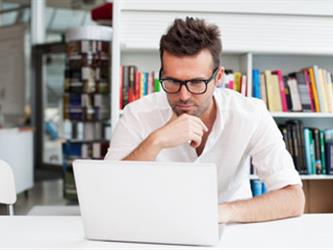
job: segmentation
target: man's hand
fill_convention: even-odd
[[[207,132],[208,130],[207,126],[204,124],[202,120],[197,117],[186,114],[182,114],[178,118],[175,112],[167,124],[154,132],[154,136],[158,142],[160,148],[168,148],[177,146],[187,142],[191,142],[190,143],[192,147],[197,148],[201,143],[204,132]]]
[[[297,185],[291,185],[275,190],[253,198],[245,200],[240,200],[224,203],[219,205],[219,223],[238,222],[248,223],[249,222],[255,222],[275,220],[285,218],[298,216],[302,215],[304,211],[305,198],[301,186]]]
[[[178,118],[176,114],[173,115],[167,124],[151,133],[141,144],[122,160],[150,161],[154,161],[159,152],[165,148],[175,147],[184,143],[190,142],[191,146],[195,148],[199,146],[201,143],[204,132],[208,132],[208,129],[201,119],[197,117],[185,114],[181,114]]]

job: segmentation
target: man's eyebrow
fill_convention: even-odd
[[[186,81],[201,80],[205,80],[209,78],[200,77],[190,78],[192,79],[181,80],[173,77],[165,76],[166,77],[162,77],[162,79],[167,79],[177,81]]]

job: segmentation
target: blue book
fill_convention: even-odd
[[[257,180],[251,180],[251,188],[253,197],[258,196],[262,194],[262,184],[260,180],[256,179]]]
[[[262,180],[261,185],[262,183],[261,187],[262,185],[262,189],[261,193],[264,194],[267,192],[267,189],[265,184]]]
[[[148,91],[149,85],[148,87],[149,81],[148,82],[149,78],[149,73],[147,72],[142,73],[144,74],[144,78],[143,83],[144,89],[143,94],[144,96],[148,95]]]
[[[260,77],[260,73],[259,69],[254,69],[252,70],[253,80],[253,97],[261,99],[262,98],[261,94]]]
[[[309,174],[313,174],[312,171],[312,162],[311,155],[312,157],[311,150],[311,146],[310,137],[312,137],[312,133],[310,129],[308,128],[304,128],[304,139],[305,153],[306,163],[307,173]]]

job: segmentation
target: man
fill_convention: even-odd
[[[223,76],[224,71],[220,65],[221,43],[218,27],[199,19],[186,18],[186,20],[176,19],[165,35],[160,38],[160,57],[161,61],[160,80],[164,92],[150,95],[130,104],[125,108],[123,116],[119,121],[114,131],[106,159],[121,160],[204,162],[214,162],[218,168],[219,217],[219,223],[238,222],[250,222],[265,221],[301,215],[304,209],[304,196],[300,178],[294,167],[292,159],[286,148],[281,135],[274,121],[262,101],[254,98],[245,97],[231,90],[216,88]],[[248,162],[250,156],[259,177],[264,180],[269,192],[261,196],[252,198],[248,175],[249,169]]]

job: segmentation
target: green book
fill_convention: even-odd
[[[314,141],[312,133],[312,131],[310,131],[309,136],[310,153],[311,163],[312,168],[311,169],[311,173],[308,174],[316,174],[315,163],[315,154]]]
[[[322,170],[322,174],[326,174],[326,165],[325,148],[324,131],[320,130],[320,148],[321,156]]]
[[[158,79],[154,79],[154,92],[160,92],[160,83]]]

